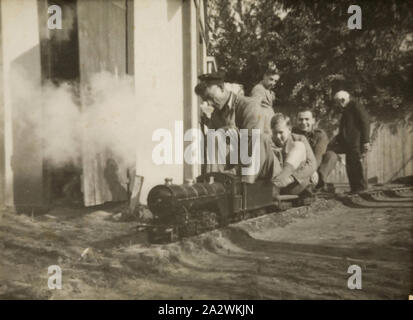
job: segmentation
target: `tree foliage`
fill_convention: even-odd
[[[280,71],[281,79],[275,90],[276,94],[276,111],[291,113],[302,107],[309,107],[327,123],[331,124],[336,117],[332,102],[332,96],[337,89],[346,89],[361,102],[365,105],[371,115],[381,123],[403,120],[412,121],[413,89],[413,1],[382,0],[370,1],[357,1],[362,10],[362,30],[350,30],[346,23],[352,14],[347,11],[354,1],[308,1],[286,0],[275,1],[267,0],[233,0],[229,1],[209,0],[208,4],[210,48],[208,53],[215,56],[219,67],[226,73],[229,80],[243,84],[246,94],[260,80],[265,69],[269,62],[274,62]]]

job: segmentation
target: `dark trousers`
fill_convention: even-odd
[[[332,149],[336,153],[344,153],[346,156],[346,170],[350,186],[352,192],[356,192],[364,190],[368,188],[368,184],[364,169],[364,160],[362,156],[361,151],[359,146],[344,146],[335,144]]]
[[[368,183],[364,173],[363,163],[363,159],[360,151],[357,147],[346,151],[346,168],[347,174],[350,184],[351,191],[361,191],[367,189]]]

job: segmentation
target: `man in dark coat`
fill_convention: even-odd
[[[348,92],[341,90],[336,93],[334,97],[335,103],[341,107],[343,111],[340,123],[339,132],[332,142],[331,149],[337,153],[345,153],[346,157],[346,169],[351,189],[351,193],[359,193],[365,191],[368,187],[367,178],[364,173],[363,162],[365,155],[370,149],[370,123],[369,116],[364,107],[352,100]]]

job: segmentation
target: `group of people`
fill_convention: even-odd
[[[316,121],[311,107],[302,108],[297,114],[295,127],[289,117],[276,111],[274,87],[281,77],[276,69],[272,68],[266,71],[261,81],[252,89],[250,97],[230,92],[225,88],[223,75],[219,73],[205,74],[198,77],[200,81],[195,88],[195,93],[215,110],[205,122],[209,129],[247,129],[250,138],[254,129],[260,129],[259,172],[251,176],[242,176],[243,180],[247,182],[253,182],[258,179],[270,179],[275,187],[280,188],[284,194],[299,194],[305,191],[312,193],[324,188],[328,175],[334,169],[339,158],[337,154],[346,154],[346,170],[350,185],[350,193],[359,193],[365,191],[368,187],[363,165],[363,158],[370,148],[370,123],[368,115],[363,107],[354,100],[347,91],[341,90],[335,93],[334,102],[343,110],[338,134],[330,141],[324,130],[315,127]],[[222,170],[229,168],[224,166]]]

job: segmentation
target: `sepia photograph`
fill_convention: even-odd
[[[413,300],[413,0],[333,0],[0,0],[0,300],[156,300],[152,318],[187,318],[216,315],[240,317],[257,315],[257,300]],[[196,307],[189,301],[202,301]]]

